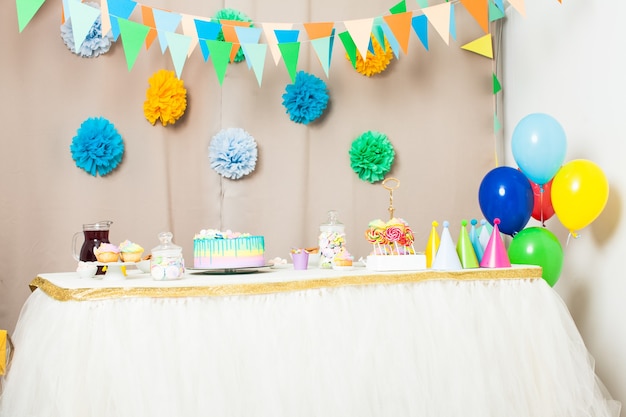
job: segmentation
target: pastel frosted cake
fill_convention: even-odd
[[[264,236],[253,236],[249,234],[233,232],[229,230],[224,232],[212,229],[203,230],[194,236],[194,268],[201,269],[230,269],[265,266],[264,251],[265,253]]]

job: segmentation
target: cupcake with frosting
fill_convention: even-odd
[[[144,250],[141,246],[136,243],[132,242],[128,240],[124,240],[119,246],[120,253],[122,261],[127,262],[136,262],[140,261],[143,254]]]
[[[332,262],[333,266],[340,267],[348,267],[353,265],[353,258],[352,256],[345,247],[342,247],[340,251],[334,256]]]
[[[120,254],[120,250],[118,246],[108,243],[101,243],[99,246],[94,248],[94,253],[98,261],[104,263],[108,263],[115,262],[119,261]]]

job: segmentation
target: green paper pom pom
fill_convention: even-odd
[[[225,8],[220,10],[215,14],[214,19],[217,20],[228,20],[246,22],[252,22],[252,20],[245,14],[237,10],[230,8]],[[237,53],[234,59],[234,62],[239,62],[244,61],[245,57],[242,49],[240,48]],[[224,35],[221,29],[216,40],[221,41],[225,41]],[[249,27],[253,27],[255,26],[251,23]]]
[[[393,147],[386,135],[375,131],[367,131],[354,140],[349,153],[350,157],[351,167],[360,179],[372,183],[383,180],[385,176],[390,170],[395,156],[395,152]]]

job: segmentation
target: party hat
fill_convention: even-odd
[[[478,261],[481,262],[484,252],[484,248],[480,242],[478,232],[476,228],[477,220],[472,218],[471,223],[471,228],[469,234],[470,241],[473,247]]]
[[[426,259],[426,267],[431,268],[435,256],[439,247],[440,242],[440,238],[437,232],[436,228],[438,227],[438,222],[433,220],[431,231],[428,240],[427,246],[425,251]]]
[[[467,224],[467,220],[462,220],[462,225],[457,243],[456,250],[462,266],[464,269],[477,268],[479,267],[479,263],[468,233],[466,228]]]
[[[482,259],[480,263],[480,267],[489,268],[500,268],[511,267],[511,265],[507,251],[501,238],[498,225],[500,221],[499,217],[494,219],[494,224],[491,236],[487,245]]]
[[[489,223],[484,219],[482,219],[481,222],[480,232],[478,233],[479,237],[479,241],[483,249],[483,253],[489,241],[492,232],[492,228],[491,228]]]
[[[443,224],[444,228],[442,232],[440,244],[435,257],[432,267],[432,269],[445,270],[458,270],[463,269],[455,248],[449,229],[449,222],[445,220]]]

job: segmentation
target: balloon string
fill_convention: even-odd
[[[540,187],[540,217],[542,226],[545,227],[544,213],[543,204],[544,191],[543,184],[541,184]]]

